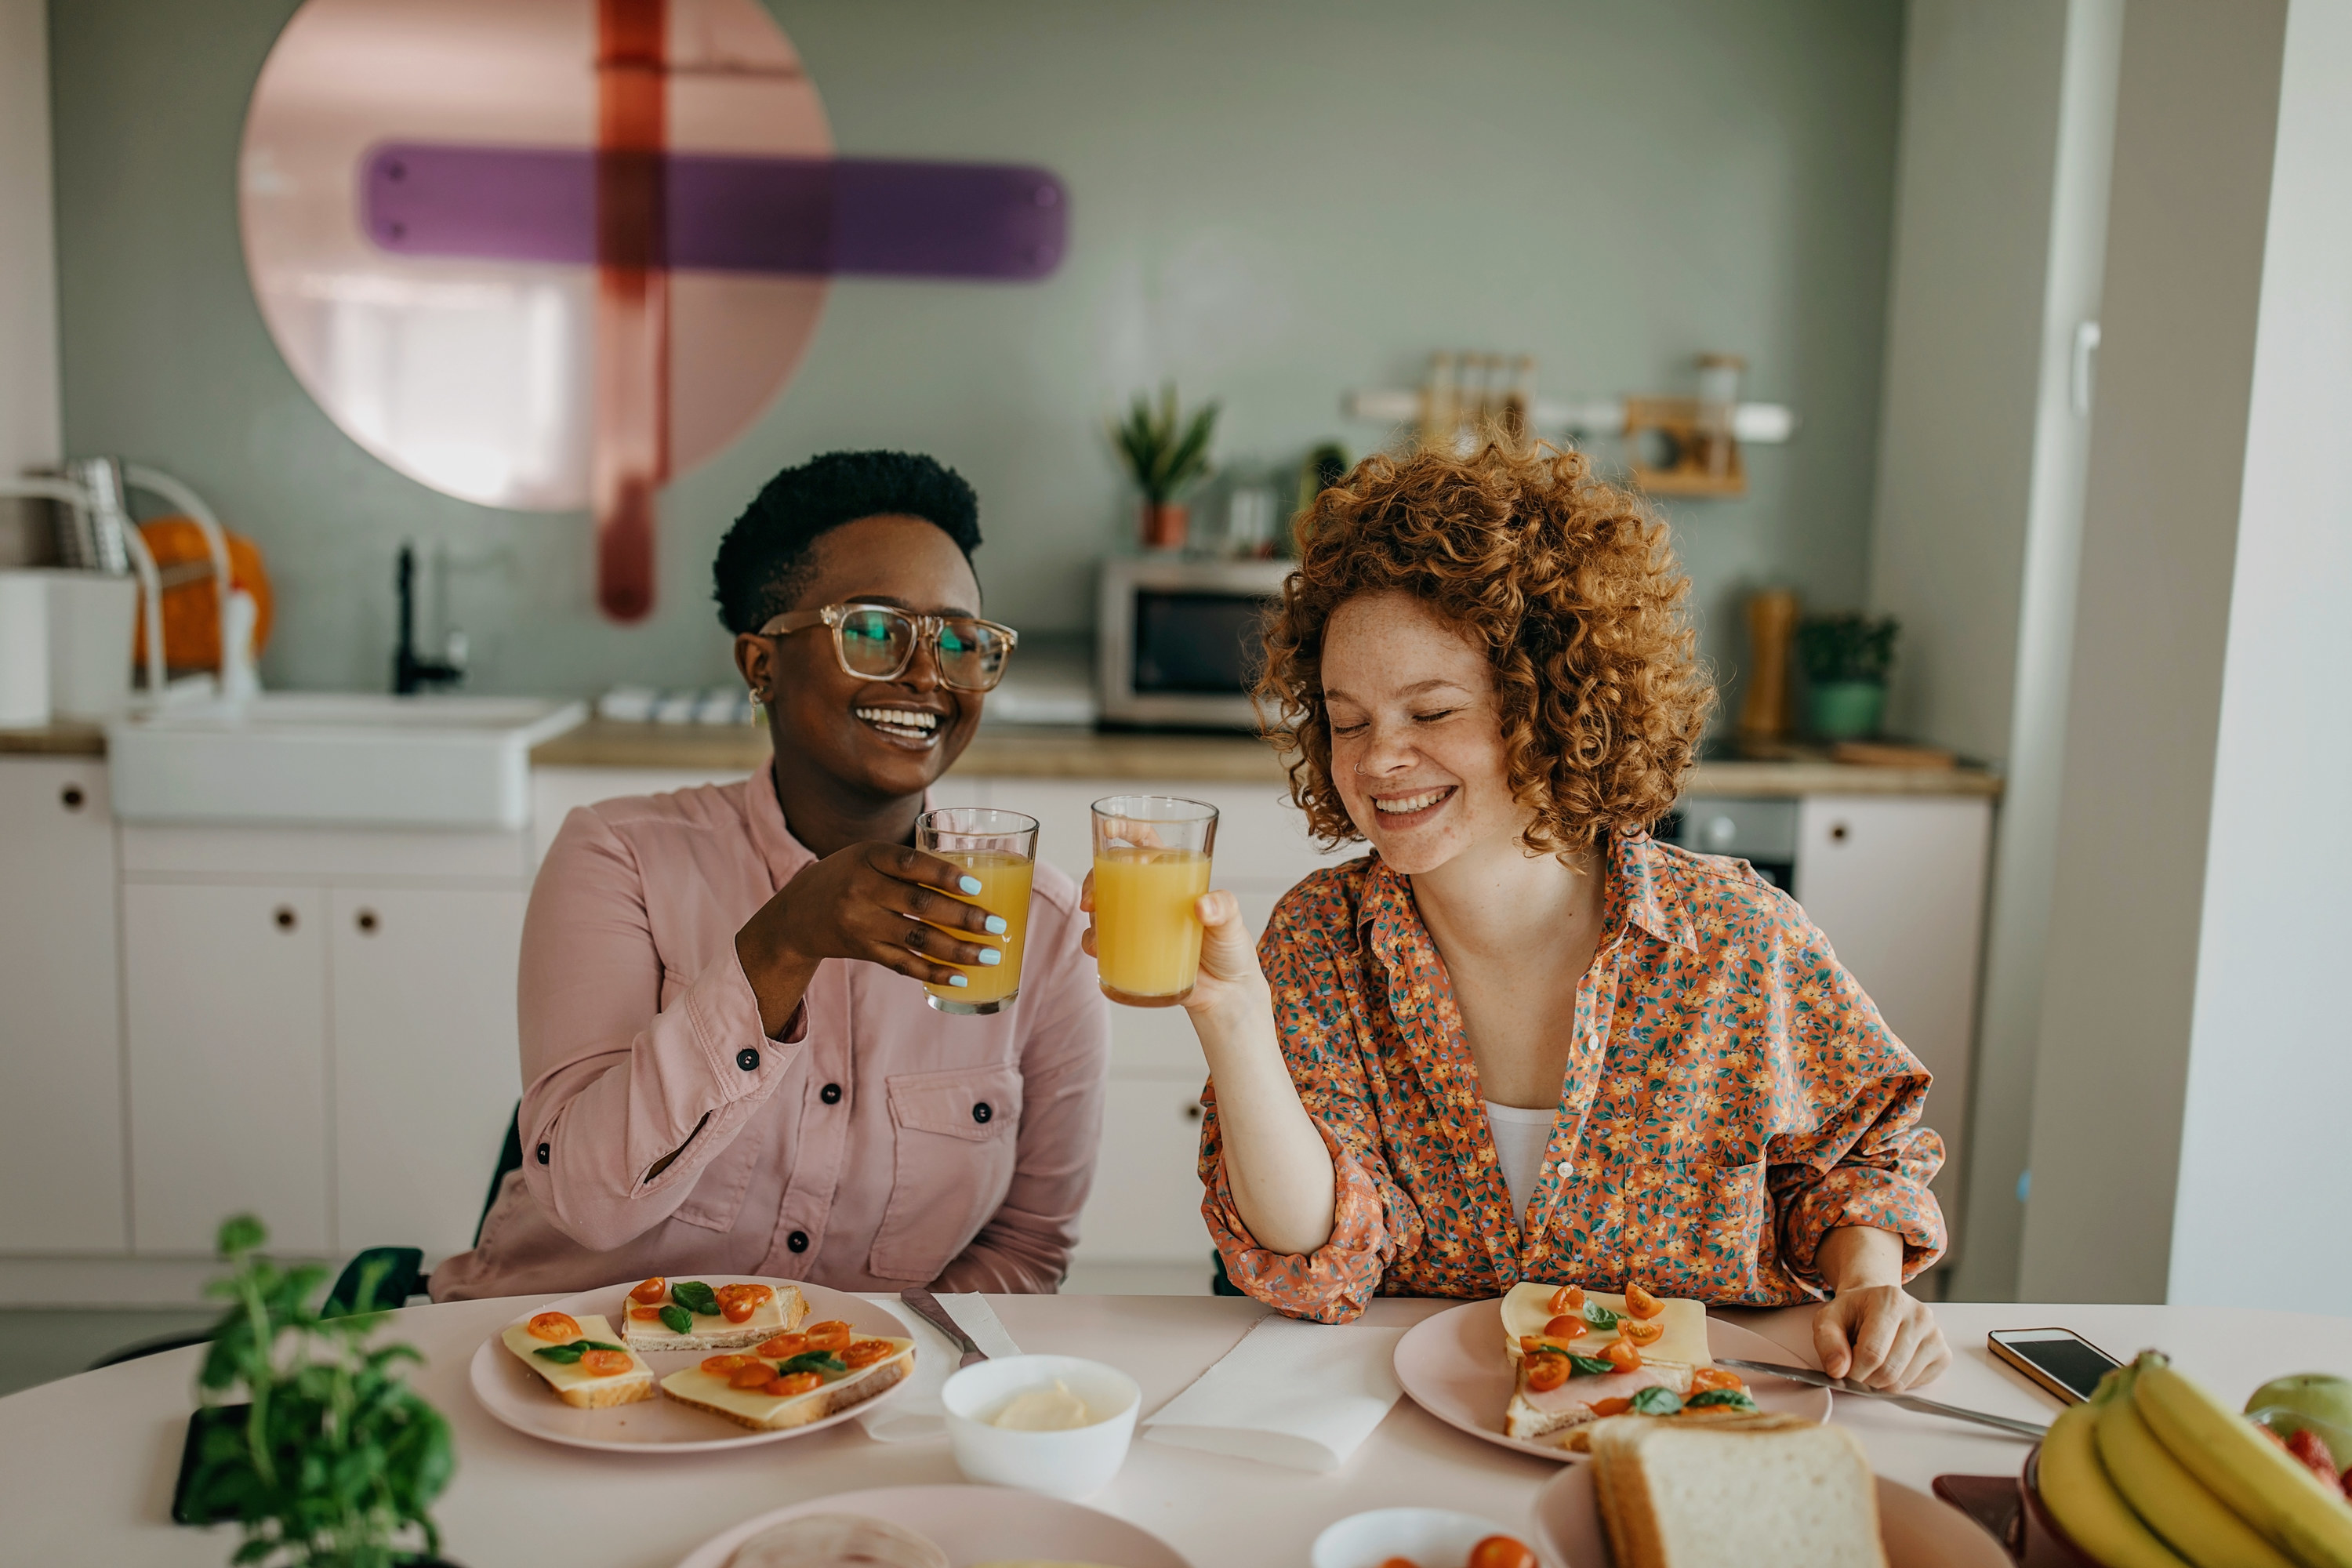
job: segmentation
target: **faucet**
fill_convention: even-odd
[[[428,686],[452,685],[462,679],[465,673],[465,645],[462,634],[450,633],[442,662],[433,662],[419,658],[415,643],[415,549],[404,542],[398,552],[396,576],[398,601],[398,641],[394,662],[394,691],[400,696],[413,695]]]

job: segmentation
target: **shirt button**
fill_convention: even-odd
[[[972,1111],[972,1117],[975,1122],[984,1124],[992,1119],[992,1110],[988,1101],[975,1102]]]
[[[809,1245],[809,1238],[805,1231],[794,1230],[789,1234],[786,1239],[789,1250],[796,1254],[805,1252]]]
[[[828,1105],[836,1104],[841,1100],[843,1092],[840,1085],[836,1083],[826,1083],[820,1091],[821,1101]]]
[[[1574,1173],[1571,1162],[1563,1160],[1558,1163],[1556,1169],[1560,1179],[1565,1180],[1571,1178]]]
[[[541,1142],[537,1145],[536,1155],[539,1163],[545,1165],[549,1163],[551,1152],[549,1143]]]
[[[761,1056],[756,1048],[747,1047],[740,1050],[736,1057],[737,1065],[742,1071],[751,1072],[757,1070],[761,1062]]]

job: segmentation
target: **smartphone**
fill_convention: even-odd
[[[179,1524],[202,1525],[236,1519],[236,1511],[216,1506],[201,1513],[191,1491],[201,1465],[201,1456],[206,1434],[216,1428],[240,1428],[252,1409],[247,1403],[226,1405],[201,1406],[189,1418],[171,1510],[173,1520]]]
[[[2116,1359],[2072,1331],[2062,1328],[1992,1331],[1987,1337],[1990,1352],[2066,1405],[2087,1401],[2104,1375],[2120,1364]]]

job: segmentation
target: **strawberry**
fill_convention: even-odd
[[[2289,1436],[2286,1446],[2290,1454],[2332,1485],[2340,1485],[2338,1468],[2324,1438],[2307,1427],[2294,1431]]]

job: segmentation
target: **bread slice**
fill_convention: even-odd
[[[509,1325],[501,1334],[502,1343],[538,1375],[563,1403],[579,1408],[598,1409],[651,1399],[656,1396],[653,1371],[634,1351],[628,1351],[632,1365],[628,1372],[601,1376],[586,1371],[575,1362],[566,1364],[538,1354],[539,1350],[572,1341],[552,1342],[531,1336],[525,1322]],[[626,1348],[602,1315],[589,1314],[577,1319],[583,1339]]]
[[[776,1292],[773,1299],[761,1304],[743,1324],[732,1323],[720,1315],[691,1314],[691,1328],[682,1334],[656,1319],[641,1319],[636,1314],[642,1305],[625,1297],[623,1307],[624,1332],[630,1348],[646,1352],[718,1352],[748,1350],[780,1333],[800,1330],[811,1312],[804,1295],[790,1281],[764,1281]],[[673,1304],[667,1296],[663,1304]]]
[[[916,1347],[912,1339],[893,1339],[894,1353],[870,1366],[847,1373],[800,1395],[778,1395],[733,1388],[726,1377],[693,1368],[670,1374],[659,1383],[662,1394],[679,1403],[711,1412],[753,1430],[772,1430],[804,1426],[876,1397],[910,1374]]]
[[[1697,1423],[1630,1416],[1603,1419],[1591,1432],[1596,1492],[1617,1568],[1886,1568],[1879,1534],[1874,1479],[1857,1442],[1844,1429],[1785,1415],[1757,1415]]]

